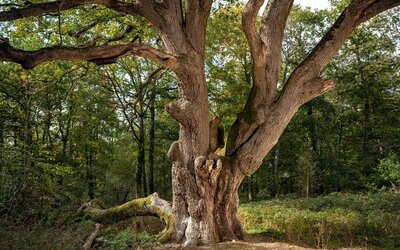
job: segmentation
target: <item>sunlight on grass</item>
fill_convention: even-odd
[[[244,227],[248,234],[261,235],[278,240],[283,240],[302,245],[322,248],[362,246],[400,247],[400,194],[392,193],[361,195],[349,194],[333,194],[317,198],[279,199],[243,204],[239,210],[240,217]]]

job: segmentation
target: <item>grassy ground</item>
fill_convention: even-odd
[[[391,248],[400,247],[400,193],[382,193],[380,194],[359,195],[351,194],[333,194],[317,198],[277,199],[245,204],[240,207],[240,216],[244,227],[248,234],[255,235],[262,235],[280,241],[284,241],[304,246],[320,248],[331,248],[359,246],[364,247],[380,247]]]
[[[245,229],[249,235],[248,242],[235,242],[216,245],[204,249],[301,249],[295,246],[277,242],[285,242],[304,247],[323,248],[357,247],[378,248],[400,248],[400,193],[382,193],[380,194],[359,195],[351,194],[333,194],[326,196],[314,198],[285,198],[242,204],[239,213]],[[55,226],[44,226],[34,225],[26,226],[0,222],[0,249],[79,249],[95,227],[93,222],[85,221]],[[152,247],[167,249],[171,246],[159,246],[154,241],[156,232],[163,227],[157,218],[137,218],[102,228],[100,235],[108,241],[101,249],[138,249]]]

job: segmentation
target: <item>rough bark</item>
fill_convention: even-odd
[[[134,44],[134,43],[114,45],[105,45],[93,47],[78,48],[55,46],[41,49],[36,51],[29,51],[13,48],[8,41],[0,40],[0,61],[10,61],[19,63],[26,69],[31,69],[40,64],[55,60],[82,61],[89,61],[100,65],[114,63],[119,58],[130,54],[143,57],[153,61],[167,68],[175,70],[177,66],[176,58],[173,56],[143,44]]]
[[[52,12],[56,10],[64,10],[88,3],[99,4],[120,12],[140,15],[147,19],[158,31],[166,48],[166,52],[141,44],[132,43],[115,45],[106,45],[89,48],[67,48],[58,46],[34,51],[25,51],[14,48],[4,38],[0,44],[0,60],[17,62],[28,68],[54,59],[92,61],[100,64],[113,62],[118,58],[127,54],[145,57],[176,73],[180,99],[167,105],[166,110],[180,125],[179,140],[172,144],[168,154],[172,162],[174,230],[170,235],[176,241],[189,245],[206,244],[224,240],[243,238],[243,232],[236,214],[239,200],[237,190],[244,177],[253,173],[260,167],[262,160],[274,146],[288,123],[300,106],[314,98],[327,92],[335,86],[333,82],[320,78],[320,72],[330,61],[354,29],[362,22],[387,9],[400,5],[399,0],[352,0],[327,33],[287,80],[281,93],[277,96],[277,84],[280,71],[282,42],[286,21],[294,0],[270,0],[263,14],[260,26],[256,25],[257,14],[265,0],[249,0],[244,10],[242,26],[248,41],[253,61],[252,78],[253,86],[245,106],[229,132],[225,155],[215,153],[215,126],[210,126],[204,64],[205,36],[207,20],[211,9],[212,0],[160,1],[138,1],[124,2],[116,0],[63,0],[63,1],[35,4],[14,10],[0,12],[0,21],[10,20]],[[114,210],[98,210],[94,214],[101,218],[117,212]],[[131,203],[133,207],[141,207]]]

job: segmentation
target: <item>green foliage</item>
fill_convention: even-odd
[[[382,193],[363,195],[334,193],[330,195],[316,198],[305,198],[299,199],[287,198],[277,199],[255,203],[248,203],[240,207],[240,217],[247,232],[251,234],[265,234],[269,236],[284,236],[286,240],[297,244],[321,248],[331,248],[361,246],[400,247],[400,216],[397,209],[400,204],[400,193]]]
[[[241,29],[241,15],[244,4],[238,3],[230,3],[225,5],[221,5],[211,16],[207,27],[207,31],[206,64],[208,83],[210,104],[212,112],[222,118],[225,126],[225,131],[229,131],[229,127],[233,122],[243,106],[249,94],[251,85],[251,71],[252,63],[246,39]],[[219,32],[224,29],[227,32]]]
[[[121,231],[120,231],[112,237],[111,237],[109,242],[105,245],[104,249],[120,249],[137,248],[141,249],[142,248],[146,248],[152,246],[154,243],[154,236],[152,236],[146,233],[141,233],[133,234],[131,230],[130,229],[126,229]]]
[[[107,248],[110,249],[125,249],[129,248],[133,246],[133,235],[130,229],[124,229],[126,230],[119,231],[114,235],[109,235],[110,242],[108,244]]]
[[[394,30],[400,25],[398,12],[393,11],[380,15],[363,25],[353,33],[335,59],[322,74],[323,78],[332,79],[338,84],[333,91],[308,103],[298,111],[279,140],[279,153],[277,157],[278,145],[266,158],[262,167],[250,178],[246,178],[241,189],[241,197],[248,197],[248,192],[253,192],[252,199],[261,199],[282,194],[313,195],[327,194],[331,192],[376,190],[393,186],[379,174],[380,161],[393,155],[397,160],[400,153],[399,75],[397,71],[400,64],[399,55],[395,51],[399,50],[398,35]],[[280,86],[282,88],[289,73],[293,71],[326,30],[346,1],[335,1],[335,7],[331,10],[313,11],[294,6],[287,25],[283,51],[283,61]]]
[[[390,183],[391,184],[391,188],[395,189],[399,189],[400,187],[400,162],[393,156],[379,160],[381,161],[380,162],[377,168],[377,171],[379,175],[380,179]]]
[[[47,226],[38,224],[32,225],[17,225],[9,223],[0,223],[0,249],[19,249],[23,250],[28,249],[80,249],[94,229],[94,223],[90,221],[82,221],[78,223],[66,223],[58,225]],[[127,220],[116,225],[106,226],[102,226],[99,235],[106,240],[105,244],[99,246],[95,249],[141,249],[156,246],[155,236],[159,231],[162,226],[159,220],[155,218],[147,218],[140,224],[145,224],[145,230],[134,229],[133,226],[138,220]],[[61,213],[69,214],[67,212],[57,211]]]

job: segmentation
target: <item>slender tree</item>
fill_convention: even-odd
[[[133,141],[136,142],[138,154],[137,155],[136,180],[136,198],[148,195],[147,188],[145,152],[145,146],[146,139],[145,134],[146,130],[145,126],[145,122],[148,110],[150,108],[150,117],[154,111],[154,97],[151,97],[152,94],[150,89],[154,83],[156,77],[163,68],[151,69],[153,72],[144,72],[139,65],[140,61],[133,61],[133,65],[122,61],[116,67],[106,70],[104,76],[105,80],[104,87],[112,92],[116,99],[115,104],[121,112],[123,116],[123,120],[127,123]],[[154,153],[154,127],[153,130],[153,146],[150,140],[150,146],[149,151],[153,150],[153,153],[149,152],[149,156]],[[153,109],[150,107],[153,101]],[[151,167],[154,165],[154,158]],[[154,191],[154,185],[151,189]],[[152,122],[154,124],[154,116]],[[149,168],[149,173],[152,173]]]
[[[93,4],[102,6],[127,15],[138,15],[149,21],[158,32],[164,44],[158,48],[135,42],[78,47],[63,46],[61,24],[58,31],[60,38],[57,45],[39,49],[35,51],[27,51],[15,47],[4,37],[0,44],[0,60],[17,62],[27,69],[52,60],[89,61],[101,64],[114,62],[119,58],[128,54],[144,57],[162,66],[175,72],[179,89],[179,99],[167,105],[165,109],[180,125],[180,139],[172,144],[168,155],[173,164],[172,168],[174,229],[172,235],[175,241],[191,245],[204,244],[230,239],[243,238],[244,233],[236,214],[239,200],[237,190],[244,177],[253,174],[260,166],[263,159],[276,143],[287,125],[300,106],[334,88],[334,82],[321,77],[320,72],[331,60],[354,29],[360,24],[381,12],[400,4],[400,0],[352,0],[316,46],[292,73],[286,82],[282,91],[277,96],[277,85],[280,73],[282,42],[286,22],[294,0],[270,0],[262,16],[260,26],[255,23],[264,0],[248,0],[243,13],[242,28],[246,36],[252,57],[252,88],[246,103],[229,131],[225,150],[219,150],[218,135],[220,119],[216,118],[209,122],[208,97],[204,63],[205,59],[205,42],[207,21],[212,5],[213,0],[159,1],[146,0],[134,1],[104,0],[63,0],[30,4],[0,12],[0,21],[9,21],[51,13],[57,13],[83,5]]]

